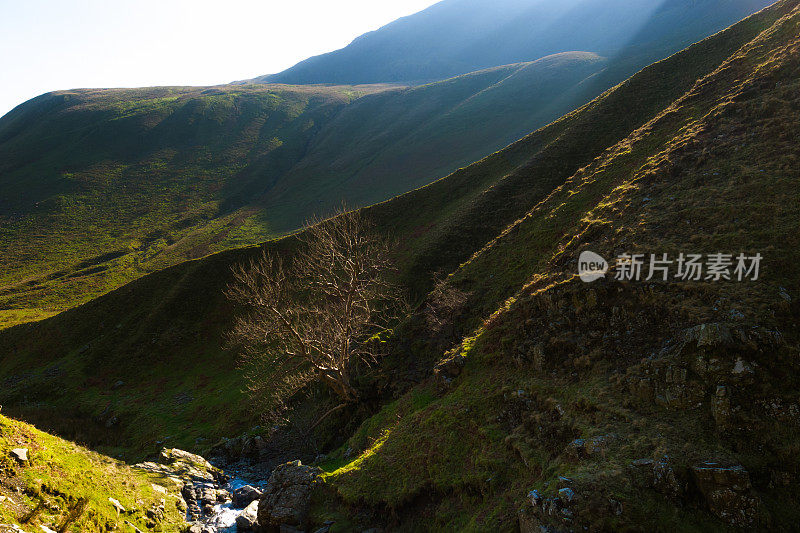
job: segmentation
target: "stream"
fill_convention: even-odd
[[[193,506],[190,505],[187,511],[187,521],[200,527],[195,530],[201,533],[235,533],[252,530],[248,528],[238,528],[236,519],[245,512],[246,505],[240,508],[234,507],[233,496],[235,491],[248,485],[262,490],[267,483],[266,479],[255,479],[259,477],[252,471],[234,467],[225,470],[224,474],[227,479],[225,483],[214,483],[218,494],[228,493],[230,497],[223,502],[212,503],[213,511],[209,514],[205,512],[208,508],[203,505],[202,497],[207,491],[202,490],[209,488],[209,482],[194,482],[195,494],[201,497],[195,500],[201,514],[200,518],[192,515]]]

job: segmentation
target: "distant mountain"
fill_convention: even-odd
[[[254,78],[256,82],[297,84],[402,82],[417,83],[447,78],[488,67],[535,60],[548,55],[567,51],[584,50],[608,57],[637,50],[649,58],[643,65],[678,50],[715,32],[770,4],[773,0],[558,0],[444,0],[419,13],[399,19],[375,31],[360,36],[343,49],[307,59],[283,72]]]

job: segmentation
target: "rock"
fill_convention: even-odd
[[[442,387],[449,387],[455,378],[460,375],[462,370],[466,364],[466,356],[461,352],[460,347],[446,353],[442,359],[434,366],[433,371],[434,376]]]
[[[257,488],[250,485],[246,485],[237,489],[233,493],[232,504],[234,508],[246,508],[252,501],[260,499],[263,493],[262,491]]]
[[[758,516],[760,501],[758,497],[752,493],[751,484],[748,472],[741,465],[727,466],[712,462],[706,462],[691,468],[693,473],[696,483],[708,506],[710,511],[727,524],[736,527],[746,527],[754,524]]]
[[[715,394],[712,400],[712,413],[718,429],[722,430],[728,427],[732,412],[729,388],[725,385],[718,385],[716,388]]]
[[[733,337],[729,328],[723,324],[717,323],[704,323],[684,331],[686,341],[691,342],[696,342],[697,347],[701,347],[706,346],[711,347],[724,346],[732,343]]]
[[[204,505],[202,509],[204,514],[209,515],[215,514],[214,513],[214,507],[212,504],[208,503]]]
[[[11,454],[17,461],[21,463],[25,463],[29,461],[28,452],[28,448],[16,448],[11,450]]]
[[[576,496],[574,490],[568,487],[566,487],[559,490],[558,493],[560,499],[567,504],[571,503],[575,500]]]
[[[113,498],[109,497],[108,499],[117,512],[117,516],[118,514],[126,512],[126,510],[119,501]]]
[[[57,533],[57,532],[44,525],[41,525],[39,526],[43,533]]]
[[[654,484],[654,463],[653,459],[644,458],[634,460],[628,467],[628,472],[633,482],[634,486],[641,488],[652,488]]]
[[[310,502],[311,490],[321,472],[319,468],[303,465],[299,460],[280,465],[273,471],[258,505],[258,521],[261,532],[273,532],[279,530],[282,525],[305,528]]]
[[[665,456],[653,465],[653,486],[657,491],[674,500],[679,500],[683,494],[684,490],[684,485],[675,473],[671,460],[668,456]]]
[[[238,530],[245,531],[249,531],[255,529],[257,524],[259,500],[252,500],[245,508],[242,512],[236,519],[236,525]]]
[[[607,435],[600,435],[587,439],[578,438],[573,440],[568,446],[566,450],[568,455],[575,459],[585,459],[592,458],[596,456],[604,457],[612,440],[616,439],[616,435],[611,434]]]

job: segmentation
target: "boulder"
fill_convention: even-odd
[[[236,526],[239,531],[251,531],[257,528],[258,510],[259,500],[252,500],[236,518]]]
[[[759,512],[760,500],[752,491],[751,484],[748,472],[740,465],[726,466],[713,462],[706,462],[691,468],[695,481],[707,504],[710,511],[728,525],[736,527],[746,527],[751,526],[756,522]]]
[[[252,501],[260,499],[263,493],[257,488],[250,485],[246,485],[233,491],[232,504],[234,508],[246,508]]]
[[[319,468],[303,465],[299,460],[280,465],[273,471],[258,505],[258,523],[261,532],[271,532],[280,531],[282,526],[305,528],[306,524],[311,496],[311,491],[321,472]]]

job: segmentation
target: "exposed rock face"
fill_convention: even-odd
[[[246,459],[257,461],[263,460],[268,451],[268,447],[266,441],[259,435],[248,435],[246,434],[231,438],[224,438],[212,448],[212,452],[213,456],[228,462]]]
[[[225,479],[224,474],[201,456],[177,449],[163,448],[159,455],[160,463],[148,462],[138,464],[133,467],[146,471],[165,475],[180,487],[183,500],[179,507],[186,508],[187,516],[190,520],[199,520],[207,509],[213,509],[213,505],[230,498],[230,494],[219,486]],[[153,521],[158,521],[158,510],[153,510]]]
[[[299,461],[293,461],[276,467],[270,478],[258,505],[258,516],[259,532],[270,533],[280,531],[282,526],[305,528],[306,524],[312,488],[321,472],[319,468],[304,465]]]
[[[750,480],[748,472],[741,465],[725,466],[711,462],[706,462],[691,468],[698,487],[712,513],[731,526],[740,527],[746,527],[754,524],[758,516],[760,501],[758,497],[752,493]]]

